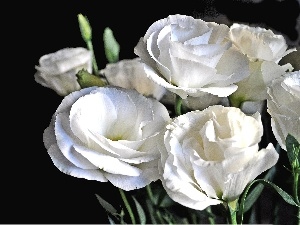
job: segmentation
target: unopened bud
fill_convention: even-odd
[[[86,70],[84,69],[82,69],[76,74],[77,80],[81,88],[85,88],[89,87],[96,86],[102,87],[107,85],[107,83],[105,79],[95,75],[91,74]]]
[[[82,14],[78,14],[78,20],[81,33],[82,37],[83,38],[85,42],[87,42],[91,41],[92,37],[92,30],[88,20],[87,17],[83,16]]]

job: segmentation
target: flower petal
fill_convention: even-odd
[[[83,169],[79,168],[73,164],[68,160],[67,160],[61,152],[57,145],[52,145],[48,150],[48,154],[49,154],[55,166],[62,172],[69,175],[74,176],[72,177],[84,178],[88,180],[96,180],[102,182],[106,182],[108,181],[103,174],[99,169]]]

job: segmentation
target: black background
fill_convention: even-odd
[[[61,172],[54,166],[42,142],[42,133],[49,123],[52,115],[62,99],[52,90],[44,87],[34,81],[35,66],[41,56],[68,47],[85,47],[85,43],[81,38],[76,15],[80,13],[88,17],[93,30],[93,43],[99,69],[103,68],[107,62],[103,50],[102,34],[105,27],[110,27],[121,47],[120,59],[136,57],[133,50],[139,38],[143,36],[148,28],[153,22],[173,14],[184,14],[200,18],[206,16],[215,16],[219,13],[226,14],[230,21],[256,23],[263,23],[263,25],[288,36],[290,41],[294,45],[298,37],[295,28],[296,18],[299,13],[299,4],[293,0],[286,1],[266,0],[259,4],[251,4],[244,1],[223,0],[207,1],[184,1],[172,4],[160,2],[139,1],[135,3],[119,3],[115,1],[85,0],[63,0],[59,1],[39,1],[30,4],[26,2],[18,3],[11,3],[1,10],[7,11],[9,15],[2,19],[2,48],[4,49],[2,71],[2,131],[1,178],[0,205],[1,203],[0,223],[34,223],[38,224],[55,223],[107,223],[107,216],[95,197],[96,193],[111,202],[118,202],[119,196],[117,189],[108,183],[101,183],[72,177]]]

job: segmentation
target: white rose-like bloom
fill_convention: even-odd
[[[263,128],[259,112],[249,117],[238,108],[215,105],[207,108],[201,111],[197,110],[186,113],[174,119],[172,123],[168,125],[165,133],[164,140],[165,148],[161,147],[161,161],[160,170],[162,183],[169,196],[175,201],[187,207],[198,210],[202,210],[209,206],[218,204],[224,201],[228,202],[233,201],[239,197],[248,183],[255,179],[260,174],[275,165],[278,159],[278,154],[271,142],[267,147],[260,150],[258,145],[263,134]]]
[[[266,89],[272,80],[284,74],[288,70],[294,69],[290,63],[280,66],[278,63],[284,56],[296,50],[295,48],[287,50],[288,46],[283,36],[274,34],[271,30],[259,27],[253,27],[242,24],[234,23],[230,28],[230,38],[237,49],[247,56],[249,60],[250,76],[237,83],[238,87],[237,91],[233,93],[234,98],[238,98],[244,101],[261,101],[266,99],[267,97]]]
[[[137,54],[145,64],[145,71],[148,77],[158,84],[175,93],[184,99],[188,96],[199,97],[203,91],[221,97],[226,97],[235,91],[238,87],[234,84],[249,75],[248,62],[245,56],[231,47],[232,43],[229,39],[228,35],[229,29],[227,25],[208,22],[188,16],[178,15],[171,15],[166,18],[154,22],[148,29],[145,35],[139,41],[133,51]]]
[[[273,133],[280,146],[286,151],[286,147],[285,140],[288,134],[289,133],[295,137],[300,142],[300,71],[296,71],[294,72],[286,73],[285,75],[274,80],[271,84],[267,91],[268,95],[267,102],[267,110],[271,117],[271,125]]]
[[[119,87],[110,87],[92,87],[79,90],[65,96],[52,118],[50,125],[45,130],[43,136],[44,144],[55,166],[62,172],[75,177],[104,182],[110,181],[113,185],[126,191],[144,187],[153,181],[159,179],[159,175],[157,166],[160,155],[159,151],[156,145],[161,131],[171,121],[167,110],[164,105],[152,98],[147,98],[139,93],[135,90],[124,89]]]
[[[92,55],[91,51],[81,47],[75,48],[65,48],[53,53],[48,54],[43,56],[39,59],[39,66],[35,67],[37,71],[34,75],[35,81],[43,86],[47,87],[55,91],[59,96],[65,96],[72,92],[80,89],[80,85],[77,81],[76,75],[79,70],[84,69],[91,73],[92,71]]]
[[[146,96],[155,98],[159,101],[165,93],[166,89],[150,80],[147,76],[144,70],[144,67],[139,57],[133,59],[129,59],[121,60],[115,63],[111,63],[107,64],[105,68],[99,71],[102,74],[104,74],[109,84],[129,89],[135,89],[140,93]]]

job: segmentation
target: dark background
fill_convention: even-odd
[[[5,51],[2,78],[2,118],[3,128],[2,140],[3,144],[1,158],[1,181],[0,202],[1,208],[0,223],[44,224],[49,223],[107,223],[107,216],[95,197],[96,193],[113,203],[118,203],[120,198],[117,189],[108,183],[101,183],[72,177],[61,172],[54,166],[42,142],[42,135],[44,130],[48,125],[53,114],[62,99],[52,90],[44,87],[34,81],[35,66],[42,55],[48,54],[66,47],[86,47],[84,42],[81,38],[76,15],[80,13],[88,17],[93,30],[93,43],[99,69],[104,68],[107,62],[103,50],[102,34],[105,27],[110,27],[121,47],[120,59],[136,57],[133,50],[139,39],[153,22],[173,14],[183,14],[207,20],[227,23],[240,22],[259,24],[285,35],[290,45],[299,45],[298,31],[296,29],[296,19],[299,14],[299,3],[295,0],[278,1],[274,0],[267,0],[254,4],[249,1],[217,0],[211,1],[185,1],[178,3],[158,3],[143,1],[136,3],[119,3],[115,1],[83,0],[70,0],[58,1],[38,1],[29,5],[28,2],[16,3],[11,3],[1,10],[9,12],[9,16],[2,19],[2,46]]]

